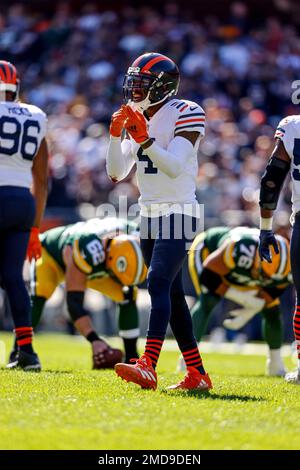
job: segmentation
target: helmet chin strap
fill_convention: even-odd
[[[142,113],[148,109],[151,105],[148,95],[145,99],[139,102],[135,102],[132,100],[128,100],[128,104],[131,108],[132,110],[136,112],[137,111],[141,113]]]
[[[167,95],[162,99],[161,100],[154,103],[151,103],[149,97],[150,93],[150,89],[149,91],[146,98],[143,100],[139,102],[135,102],[132,100],[128,100],[128,104],[131,108],[133,111],[137,111],[141,113],[142,113],[148,109],[150,107],[154,106],[163,102],[168,98],[174,94],[172,92]]]

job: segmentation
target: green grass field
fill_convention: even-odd
[[[133,384],[127,384],[116,377],[114,371],[92,371],[90,367],[90,355],[89,344],[76,337],[39,334],[34,340],[45,370],[40,374],[0,369],[0,449],[9,449],[300,449],[300,387],[287,384],[281,379],[264,378],[265,357],[259,356],[239,356],[219,354],[204,354],[204,361],[214,383],[214,389],[208,394],[194,394],[166,391],[167,386],[177,381],[179,376],[174,372],[178,354],[174,352],[163,352],[158,370],[159,376],[159,389],[155,392],[141,389]],[[11,335],[2,335],[8,350],[11,340]]]

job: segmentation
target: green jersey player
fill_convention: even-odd
[[[139,332],[138,327],[138,314],[136,304],[136,286],[145,280],[146,270],[140,248],[138,228],[136,224],[121,219],[113,218],[100,219],[95,218],[88,221],[51,229],[41,234],[42,256],[32,265],[31,276],[32,316],[34,328],[38,325],[46,300],[50,298],[56,288],[60,283],[65,282],[66,296],[68,311],[76,328],[92,345],[94,368],[111,367],[120,360],[120,351],[110,348],[105,341],[98,337],[88,311],[84,308],[84,295],[86,288],[95,289],[108,297],[117,303],[119,312],[119,330],[124,342],[126,362],[137,355],[136,345]]]
[[[220,302],[221,298],[227,298],[242,306],[230,312],[230,318],[224,319],[224,326],[229,329],[236,330],[241,329],[256,313],[261,313],[263,318],[263,335],[269,347],[269,357],[267,363],[267,370],[269,375],[284,375],[285,371],[284,366],[280,353],[282,342],[282,326],[279,297],[292,282],[290,270],[289,251],[289,242],[283,237],[276,235],[279,246],[279,253],[273,257],[273,263],[261,262],[258,253],[258,244],[259,230],[246,227],[239,227],[232,229],[225,227],[214,227],[200,234],[196,237],[189,254],[189,271],[198,299],[192,311],[194,330],[198,342],[205,333],[209,318],[215,306]]]

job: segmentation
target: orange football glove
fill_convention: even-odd
[[[126,105],[123,105],[120,109],[113,114],[112,117],[109,131],[111,136],[116,137],[120,137],[123,129],[125,120],[126,120],[127,116],[124,109]]]
[[[133,111],[130,106],[126,106],[125,111],[127,118],[125,122],[124,127],[131,136],[137,143],[141,144],[149,139],[147,128],[146,121],[144,117],[141,113]]]
[[[39,239],[39,230],[36,226],[31,228],[30,236],[27,249],[27,257],[31,262],[32,258],[36,260],[41,257],[42,253],[42,249],[40,240]]]

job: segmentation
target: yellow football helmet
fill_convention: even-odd
[[[279,250],[278,254],[275,253],[273,246],[270,247],[270,251],[272,260],[272,263],[270,263],[265,260],[261,261],[261,269],[264,275],[269,278],[276,280],[280,280],[286,278],[291,271],[290,258],[290,246],[289,241],[285,238],[279,235],[275,235],[278,244]]]
[[[137,285],[141,283],[145,280],[147,272],[140,246],[139,240],[137,237],[130,235],[123,234],[115,237],[108,244],[106,260],[106,267],[118,280],[122,284],[126,286]]]

